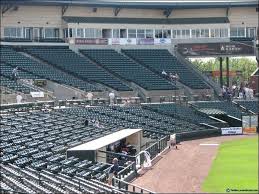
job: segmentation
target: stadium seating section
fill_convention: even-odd
[[[22,54],[17,52],[13,49],[9,47],[7,47],[1,46],[1,62],[7,64],[13,68],[17,66],[18,68],[19,66],[19,76],[23,76],[20,78],[25,78],[30,79],[32,74],[35,76],[46,79],[54,81],[59,83],[64,84],[88,91],[90,90],[95,91],[100,91],[101,89],[93,85],[66,73],[51,66],[48,66],[42,63],[40,63]],[[28,77],[26,77],[24,72],[24,71],[28,72],[31,74],[26,74]]]
[[[209,101],[205,102],[206,101],[202,102],[192,102],[193,105],[199,109],[207,110],[211,112],[210,114],[219,114],[224,113],[231,116],[235,117],[239,119],[241,119],[243,113],[242,112],[240,108],[231,102],[229,101]]]
[[[47,191],[57,192],[66,190],[76,194],[78,190],[92,193],[107,192],[109,188],[97,180],[103,181],[106,177],[107,170],[110,168],[110,164],[98,162],[96,163],[86,160],[81,161],[77,158],[73,157],[66,158],[66,149],[114,132],[118,129],[106,127],[102,128],[96,128],[91,125],[87,127],[83,125],[85,118],[63,112],[57,111],[48,112],[40,111],[34,111],[32,112],[19,112],[1,115],[1,140],[0,147],[3,152],[3,156],[1,156],[1,185],[7,188],[11,186],[12,190],[28,193],[52,193]],[[94,177],[96,180],[85,180]],[[120,170],[125,169],[121,165]]]
[[[25,51],[63,70],[73,74],[85,80],[88,80],[100,83],[119,91],[130,91],[131,89],[124,84],[117,78],[111,75],[104,70],[99,67],[95,64],[85,58],[82,57],[68,48],[69,47],[27,47]]]
[[[176,57],[171,54],[170,54],[168,50],[158,49],[126,49],[121,51],[141,64],[144,65],[159,74],[161,74],[164,69],[167,73],[169,73],[178,74],[180,78],[179,81],[193,89],[207,89],[209,88],[205,81],[201,78],[193,71],[184,64],[180,63]]]
[[[111,49],[93,49],[91,50],[81,50],[80,52],[84,54],[86,56],[93,60],[97,63],[102,65],[110,71],[120,76],[128,81],[134,82],[143,88],[147,90],[171,90],[176,88],[167,80],[166,79],[159,76],[153,72],[143,66],[123,55]]]
[[[21,92],[25,94],[29,94],[31,92],[35,91],[34,89],[27,87],[24,85],[18,82],[7,77],[1,75],[0,78],[1,82],[0,80],[0,86],[5,87],[12,90],[16,92]]]
[[[114,106],[112,107],[96,107],[84,109],[82,108],[77,108],[65,109],[62,111],[68,112],[73,115],[77,115],[94,119],[98,118],[100,121],[116,128],[142,128],[144,131],[144,137],[148,137],[154,139],[158,139],[168,134],[175,133],[195,131],[204,130],[205,128],[196,124],[188,122],[172,116],[165,115],[157,113],[153,111],[144,109],[140,106],[130,107],[122,107]]]
[[[157,112],[161,114],[164,114],[174,116],[186,121],[198,124],[203,123],[212,124],[216,121],[208,117],[209,116],[196,110],[188,106],[185,106],[173,103],[167,103],[165,104],[150,104],[144,105],[144,108],[152,110]]]
[[[237,104],[242,106],[248,110],[252,111],[253,112],[258,114],[258,108],[259,110],[258,105],[258,100],[239,100],[234,102],[238,103]]]

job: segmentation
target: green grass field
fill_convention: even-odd
[[[204,182],[202,186],[202,191],[210,193],[223,193],[227,192],[234,193],[251,193],[252,191],[245,191],[243,190],[248,189],[258,190],[258,138],[256,137],[254,138],[250,138],[226,142],[221,144],[216,158],[213,163],[208,176]],[[258,193],[258,191],[253,191],[254,192]],[[231,189],[227,191],[228,188]]]

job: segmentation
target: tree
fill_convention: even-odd
[[[244,57],[240,58],[230,58],[229,62],[229,66],[230,70],[235,71],[241,71],[242,73],[242,75],[245,81],[248,81],[252,73],[256,70],[257,66],[257,61],[254,59],[252,59],[247,57]],[[219,70],[219,60],[218,58],[214,58],[214,59],[207,60],[201,59],[197,59],[191,60],[192,64],[194,64],[199,70],[203,72],[208,71],[212,71]],[[223,62],[223,71],[225,71],[226,70],[225,59]],[[238,79],[235,76],[234,80]]]

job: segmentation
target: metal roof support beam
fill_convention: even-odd
[[[62,6],[62,16],[63,16],[68,8],[68,5],[64,5],[66,6]]]
[[[163,15],[167,16],[165,17],[168,18],[170,16],[173,10],[174,9],[166,9],[163,11]]]
[[[121,9],[122,8],[115,8],[113,9],[114,15],[115,16],[117,16],[119,13]]]
[[[6,13],[8,10],[12,8],[12,5],[8,4],[7,5],[3,5],[3,7],[1,11],[2,11],[2,14]]]
[[[228,18],[229,14],[230,7],[227,7],[226,10],[226,18],[227,16]]]

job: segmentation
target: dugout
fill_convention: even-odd
[[[88,160],[94,162],[107,162],[107,152],[108,152],[111,145],[115,145],[119,143],[121,141],[125,141],[126,144],[129,144],[135,147],[137,153],[139,152],[142,145],[142,133],[143,133],[142,129],[124,129],[113,133],[94,140],[88,142],[75,147],[71,148],[67,150],[67,158],[71,157],[72,156],[79,158],[81,160]]]

